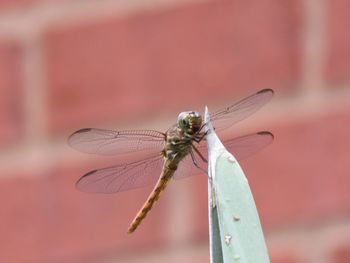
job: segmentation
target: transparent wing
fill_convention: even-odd
[[[212,113],[210,114],[210,118],[216,131],[219,131],[223,129],[228,128],[234,124],[246,118],[251,115],[257,111],[271,99],[274,93],[272,89],[263,89],[252,95],[243,99],[236,103],[230,106]]]
[[[162,170],[163,160],[162,156],[159,154],[140,161],[118,165],[97,170],[94,170],[84,175],[77,181],[76,186],[79,190],[86,192],[103,193],[112,193],[125,191],[155,184],[160,175]]]
[[[67,139],[70,146],[82,152],[95,154],[110,155],[123,154],[132,152],[143,151],[149,153],[149,154],[159,152],[162,150],[166,136],[160,132],[152,130],[137,130],[121,131],[107,130],[92,128],[85,128],[75,132]]]
[[[224,141],[223,143],[227,150],[232,153],[237,160],[241,160],[248,157],[253,154],[257,152],[272,142],[274,138],[272,133],[265,131],[260,132],[247,135]],[[175,173],[174,176],[175,179],[181,179],[189,176],[198,174],[203,172],[195,166],[190,155],[188,155],[179,165],[179,167]],[[203,157],[208,161],[208,151],[205,142],[201,142],[197,148]],[[204,170],[207,170],[207,163],[202,160],[199,156],[194,153],[197,164]]]

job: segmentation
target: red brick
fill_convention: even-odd
[[[38,0],[2,0],[0,3],[0,9],[7,9],[19,7],[27,7],[36,2],[38,2]]]
[[[102,195],[88,194],[77,191],[74,187],[75,180],[87,169],[77,168],[66,168],[62,162],[43,172],[36,172],[31,174],[27,171],[24,175],[18,174],[0,181],[0,195],[1,205],[0,214],[1,220],[0,229],[1,233],[0,244],[2,251],[0,261],[17,263],[24,262],[83,262],[120,255],[151,248],[155,249],[161,245],[166,245],[162,226],[167,223],[164,217],[164,211],[166,207],[166,195],[161,199],[136,232],[130,236],[126,232],[129,224],[144,201],[151,189],[136,190],[115,195]]]
[[[350,2],[347,0],[334,0],[336,1],[329,0],[327,4],[327,16],[329,23],[327,30],[328,41],[327,46],[329,51],[327,55],[327,60],[326,75],[329,82],[334,83],[345,83],[350,81],[350,36],[349,31],[350,19],[348,10],[350,10]]]
[[[195,209],[194,214],[197,216],[188,224],[192,224],[191,225],[193,236],[193,241],[197,242],[201,242],[209,240],[208,225],[209,225],[208,218],[208,190],[207,181],[208,181],[206,176],[202,174],[195,176],[183,180],[187,180],[192,185],[193,189],[193,197],[195,204],[193,209]]]
[[[292,251],[292,248],[289,249],[285,249],[282,251],[274,251],[273,248],[270,252],[270,259],[271,263],[302,263],[306,261],[301,261],[296,251]]]
[[[349,115],[350,109],[337,113],[330,113],[321,117],[310,119],[304,122],[297,122],[290,125],[277,125],[271,128],[275,135],[275,142],[261,153],[242,163],[250,182],[260,213],[264,226],[274,227],[282,224],[294,224],[302,222],[321,222],[330,218],[336,218],[348,213],[350,201],[350,194],[347,187],[350,183],[348,172],[350,168],[350,164],[347,160],[350,153],[350,142],[346,139],[350,131]]]
[[[337,263],[346,263],[350,262],[350,246],[349,244],[345,244],[343,245],[338,247],[333,253],[332,262]]]
[[[116,18],[101,22],[94,22],[73,27],[58,27],[50,29],[45,38],[49,100],[50,126],[55,132],[89,125],[93,122],[120,121],[145,117],[160,112],[177,112],[195,105],[226,99],[230,96],[235,97],[266,86],[286,87],[297,79],[297,48],[298,44],[297,33],[298,7],[297,1],[285,1],[269,0],[248,2],[240,0],[231,1],[213,1],[188,5],[167,11],[138,14],[124,19]]]
[[[21,133],[23,117],[21,112],[22,92],[22,78],[20,65],[21,53],[20,49],[16,44],[2,42],[0,45],[0,94],[1,92],[0,101],[0,146],[6,145],[18,138]]]

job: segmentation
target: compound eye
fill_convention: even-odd
[[[181,119],[179,122],[180,127],[182,128],[186,128],[188,126],[188,122],[187,119],[183,118],[185,119]]]

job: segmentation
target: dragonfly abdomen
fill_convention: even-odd
[[[182,135],[178,133],[181,131],[176,127],[168,131],[166,135],[166,142],[163,150],[163,154],[165,158],[165,160],[162,173],[154,189],[141,209],[136,216],[133,221],[129,226],[128,233],[134,232],[141,222],[147,215],[147,214],[152,208],[155,202],[158,200],[161,193],[166,187],[181,161],[190,151],[191,145],[191,141],[188,139],[184,139]]]
[[[135,231],[142,221],[147,215],[148,213],[152,208],[155,202],[159,199],[160,195],[166,187],[168,183],[173,175],[177,167],[177,166],[173,168],[175,169],[170,169],[167,165],[167,160],[164,165],[162,173],[154,189],[143,206],[134,219],[130,225],[127,233],[131,233]]]

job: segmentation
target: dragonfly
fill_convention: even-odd
[[[142,158],[132,161],[120,163],[116,165],[91,171],[82,176],[76,183],[76,188],[84,192],[103,193],[115,193],[152,185],[155,185],[148,198],[131,223],[128,229],[128,233],[134,232],[159,198],[171,179],[180,179],[203,172],[206,173],[207,161],[207,149],[205,141],[206,134],[205,129],[206,124],[199,113],[195,111],[180,112],[176,123],[165,132],[153,130],[109,130],[94,128],[84,128],[73,133],[68,140],[68,144],[75,149],[84,153],[104,155],[119,155],[122,160],[122,155],[141,153]],[[269,101],[275,92],[271,89],[263,89],[231,105],[210,114],[210,121],[214,127],[215,131],[220,132],[253,114]],[[262,149],[273,141],[273,134],[267,131],[263,131],[223,141],[225,148],[231,151],[237,160],[241,160]]]

